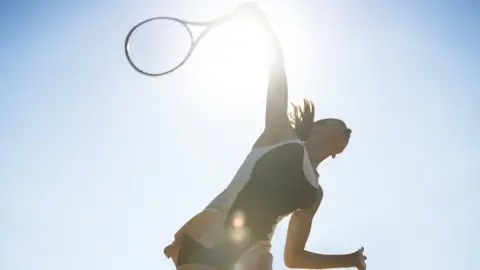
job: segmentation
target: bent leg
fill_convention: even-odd
[[[262,245],[258,245],[245,253],[236,264],[235,269],[248,270],[272,270],[273,266],[273,257],[268,248]]]

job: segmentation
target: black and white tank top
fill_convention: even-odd
[[[312,206],[317,200],[317,192],[320,187],[318,183],[318,174],[312,166],[306,149],[300,140],[291,140],[265,147],[253,148],[226,189],[222,192],[206,207],[204,211],[216,211],[223,215],[223,220],[214,228],[202,238],[201,243],[206,246],[214,246],[219,230],[234,230],[239,228],[247,232],[250,244],[265,241],[270,241],[276,226],[284,217],[299,209],[306,209]]]

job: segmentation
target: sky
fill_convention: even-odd
[[[176,230],[228,184],[263,127],[266,79],[265,50],[258,34],[248,42],[241,38],[250,34],[227,25],[212,32],[195,51],[185,66],[163,78],[148,78],[137,73],[128,65],[123,52],[124,37],[131,26],[147,17],[165,15],[192,20],[208,20],[230,10],[240,2],[231,0],[121,1],[46,1],[4,1],[0,10],[0,59],[0,206],[0,270],[174,269],[162,253],[164,246],[170,243]],[[480,71],[480,1],[447,1],[257,0],[280,37],[284,50],[291,98],[307,97],[317,105],[317,118],[332,117],[342,118],[353,131],[349,146],[344,153],[320,164],[320,182],[326,194],[314,222],[307,248],[311,251],[330,254],[352,252],[364,245],[369,269],[422,269],[426,270],[477,269],[480,237],[479,161]],[[285,269],[282,254],[288,219],[278,225],[273,241],[274,269]],[[172,43],[162,52],[175,53]],[[139,54],[145,58],[151,55],[140,50]]]

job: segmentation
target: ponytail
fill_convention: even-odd
[[[290,121],[295,131],[298,138],[304,143],[309,137],[312,131],[314,121],[315,111],[315,107],[312,101],[303,98],[303,106],[292,103],[291,102],[292,110],[289,115]]]

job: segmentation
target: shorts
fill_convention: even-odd
[[[262,270],[267,270],[272,269],[273,258],[269,251],[270,251],[270,243],[267,241],[260,242],[247,249],[241,248],[237,248],[230,246],[219,246],[212,248],[207,248],[187,235],[185,237],[179,250],[177,266],[180,266],[188,264],[195,264],[206,265],[216,269],[217,270],[251,270],[255,269]]]

